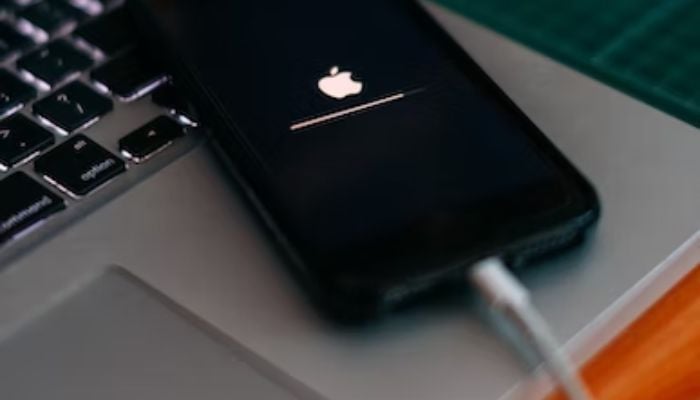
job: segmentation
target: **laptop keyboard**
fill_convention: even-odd
[[[44,223],[74,210],[81,211],[81,204],[90,202],[91,196],[114,184],[124,190],[146,172],[155,159],[163,157],[159,169],[176,156],[160,154],[189,138],[197,125],[195,115],[187,102],[170,82],[169,76],[138,49],[130,20],[123,6],[107,0],[38,0],[28,1],[0,0],[0,250]],[[129,113],[130,129],[103,135],[102,131],[115,131],[120,127],[120,113]],[[141,116],[141,121],[134,124],[134,114]],[[73,218],[82,213],[73,211]],[[128,181],[118,185],[120,179]]]

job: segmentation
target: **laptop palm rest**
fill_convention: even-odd
[[[151,399],[186,400],[253,399],[284,400],[312,397],[303,388],[232,341],[220,335],[123,270],[112,268],[104,274],[0,343],[0,385],[3,399],[24,400],[48,399],[57,400],[122,400]]]

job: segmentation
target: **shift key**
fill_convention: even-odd
[[[126,170],[126,165],[121,159],[90,139],[80,134],[69,139],[48,153],[38,159],[35,163],[35,170],[48,181],[74,198],[80,198],[98,189]]]
[[[5,242],[32,227],[65,208],[64,200],[56,195],[22,172],[17,172],[0,181],[0,227],[0,244]]]

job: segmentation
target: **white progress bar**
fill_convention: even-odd
[[[402,92],[367,103],[360,105],[336,112],[313,118],[291,125],[290,130],[292,131],[296,131],[312,127],[321,124],[330,122],[347,116],[365,111],[390,103],[400,100],[406,97],[406,93]]]

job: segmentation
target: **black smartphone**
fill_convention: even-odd
[[[191,97],[211,131],[214,142],[245,187],[254,204],[315,300],[333,315],[354,319],[372,317],[446,284],[463,284],[465,268],[482,257],[500,255],[517,264],[575,243],[599,215],[598,201],[591,185],[416,2],[404,0],[304,1],[132,0],[131,9],[159,53],[168,54],[177,84]]]

